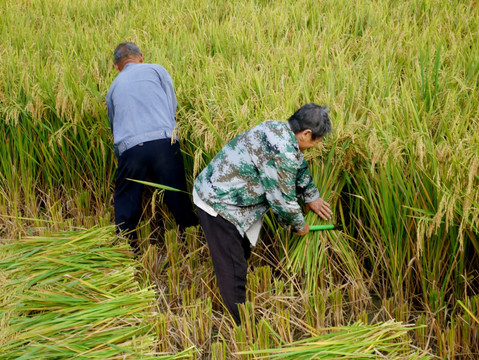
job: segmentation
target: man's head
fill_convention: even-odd
[[[143,55],[138,46],[133,43],[129,42],[125,42],[120,44],[116,48],[114,52],[114,66],[118,71],[122,71],[125,65],[129,63],[143,63]]]
[[[310,103],[303,106],[292,115],[288,120],[290,127],[295,134],[301,151],[303,151],[316,145],[327,133],[331,132],[331,124],[329,116],[329,110],[327,107],[323,107],[313,103]]]

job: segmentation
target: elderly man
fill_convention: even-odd
[[[250,246],[256,244],[264,215],[270,208],[284,226],[291,226],[296,235],[306,235],[309,231],[309,226],[305,221],[297,197],[302,198],[306,204],[306,212],[312,210],[325,220],[331,218],[332,212],[328,203],[322,200],[311,176],[302,152],[316,145],[332,129],[327,108],[312,103],[302,106],[287,122],[279,121],[266,121],[239,135],[228,143],[195,179],[193,198],[198,208],[199,219],[207,240],[220,292],[224,302],[236,323],[240,325],[240,316],[237,304],[244,303],[246,296],[247,261],[250,254]]]
[[[142,211],[141,204],[143,185],[126,179],[144,180],[148,177],[151,181],[183,190],[187,189],[185,178],[183,160],[179,144],[176,140],[174,133],[176,123],[175,116],[177,104],[172,80],[166,69],[159,65],[143,63],[143,54],[135,44],[127,42],[118,45],[114,52],[114,66],[120,72],[113,82],[106,96],[109,119],[114,138],[115,153],[118,158],[114,197],[115,221],[121,231],[128,235],[131,245],[137,254],[139,249],[135,230],[140,219]],[[164,196],[164,200],[172,213],[180,230],[198,223],[191,200],[188,195],[184,193],[167,191]]]

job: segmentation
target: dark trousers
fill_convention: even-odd
[[[238,306],[237,305],[245,302],[246,298],[247,266],[247,262],[251,252],[250,243],[246,236],[241,236],[234,225],[219,215],[215,217],[211,216],[202,210],[198,208],[198,215],[203,230],[205,234],[208,246],[211,256],[219,290],[226,307],[232,316],[237,326],[241,323]]]
[[[121,231],[130,232],[129,239],[136,239],[135,229],[139,222],[142,212],[142,197],[144,185],[126,179],[144,180],[148,178],[149,181],[187,191],[182,154],[178,142],[171,144],[171,139],[161,139],[143,143],[125,151],[118,159],[118,168],[116,174],[116,180],[114,197],[115,221]],[[198,218],[194,212],[192,203],[189,195],[181,192],[165,191],[164,200],[169,209],[172,213],[181,231],[186,227],[198,224]],[[137,244],[133,241],[132,246]]]

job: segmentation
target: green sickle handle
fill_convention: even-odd
[[[332,230],[337,229],[337,226],[333,224],[325,224],[323,225],[310,225],[309,230],[311,231],[328,230]]]

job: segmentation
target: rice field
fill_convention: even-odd
[[[288,359],[312,358],[476,359],[479,355],[479,8],[476,0],[454,1],[422,0],[399,1],[291,0],[206,1],[8,0],[1,3],[0,92],[0,213],[0,353],[7,358],[99,358]],[[112,59],[113,48],[122,41],[137,42],[147,62],[161,63],[172,75],[179,104],[177,116],[189,185],[211,158],[235,135],[267,119],[285,120],[307,101],[329,106],[334,129],[321,147],[306,154],[314,178],[325,199],[331,203],[342,231],[313,232],[302,239],[279,227],[273,217],[267,217],[259,245],[253,249],[246,302],[242,308],[243,324],[237,328],[222,307],[204,237],[197,227],[180,237],[171,216],[161,203],[161,193],[151,188],[140,229],[144,256],[134,261],[124,239],[115,237],[113,229],[113,184],[116,165],[104,98],[116,74]],[[321,223],[314,215],[307,215],[309,224]]]

